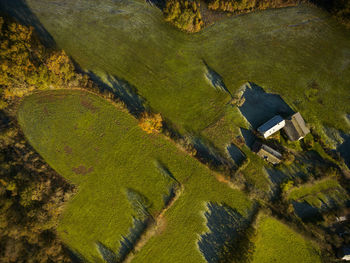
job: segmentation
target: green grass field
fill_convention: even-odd
[[[275,262],[294,263],[298,262],[307,263],[313,263],[322,262],[320,256],[320,252],[311,242],[306,240],[300,235],[279,221],[271,217],[264,216],[258,221],[257,234],[255,242],[255,251],[253,255],[252,263],[268,263]]]
[[[161,11],[141,0],[114,1],[110,0],[75,0],[58,2],[54,0],[27,0],[28,5],[55,39],[59,46],[68,52],[79,64],[83,69],[92,71],[101,76],[112,75],[127,81],[136,88],[155,110],[160,112],[174,123],[180,130],[184,129],[198,133],[203,129],[220,119],[225,112],[225,105],[230,99],[229,95],[218,92],[206,82],[204,61],[222,77],[228,89],[233,93],[246,81],[251,81],[263,87],[266,91],[280,94],[291,107],[301,112],[306,121],[318,127],[326,125],[349,131],[350,127],[345,125],[344,115],[350,112],[347,93],[350,82],[350,33],[319,9],[303,5],[297,7],[257,12],[250,14],[227,18],[193,35],[182,33],[163,20]],[[311,94],[306,90],[312,81],[318,82],[318,91]]]
[[[290,201],[296,201],[301,202],[305,201],[312,206],[320,208],[322,204],[327,204],[330,202],[341,205],[346,202],[349,198],[347,194],[345,189],[340,186],[339,182],[335,179],[330,178],[326,178],[316,182],[312,185],[303,185],[299,187],[292,188],[287,195],[287,199]]]
[[[206,202],[223,202],[235,208],[244,216],[253,203],[242,193],[218,182],[210,171],[196,160],[176,148],[174,144],[161,135],[148,135],[139,128],[136,120],[127,113],[101,98],[87,92],[60,90],[41,92],[25,98],[18,112],[18,120],[27,138],[33,146],[56,171],[73,183],[79,185],[79,191],[68,204],[59,223],[58,232],[64,242],[91,262],[102,262],[95,247],[95,242],[99,241],[118,253],[121,237],[127,235],[132,224],[132,217],[135,213],[127,200],[125,193],[126,188],[131,188],[143,194],[151,203],[150,213],[156,216],[163,207],[163,195],[167,193],[168,183],[154,165],[155,161],[163,163],[184,187],[184,192],[164,216],[164,228],[160,234],[153,237],[142,251],[136,256],[136,262],[205,262],[197,247],[197,240],[200,235],[207,231],[206,222],[203,214],[206,209]]]
[[[350,32],[346,30],[324,12],[314,7],[303,5],[297,7],[263,11],[224,19],[196,34],[185,34],[164,21],[161,11],[142,0],[115,1],[111,0],[75,0],[58,2],[54,0],[28,0],[27,5],[54,38],[59,47],[63,48],[84,70],[93,72],[106,81],[109,75],[125,80],[137,89],[140,94],[154,110],[162,113],[165,118],[171,121],[180,132],[204,137],[223,151],[226,147],[239,132],[239,128],[247,125],[237,109],[226,106],[231,98],[227,93],[216,91],[205,78],[206,68],[204,62],[222,77],[229,91],[233,94],[247,81],[251,81],[262,87],[268,92],[279,94],[296,111],[300,111],[306,121],[324,135],[323,126],[332,127],[350,132],[350,126],[345,124],[345,117],[350,111],[350,105],[347,94],[350,83]],[[247,156],[251,162],[243,172],[247,181],[264,191],[269,191],[269,183],[263,171],[263,164],[251,155],[248,150]],[[318,84],[317,91],[308,89],[314,81]]]

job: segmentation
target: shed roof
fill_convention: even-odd
[[[284,129],[289,138],[293,141],[298,140],[301,138],[305,137],[310,131],[306,126],[305,122],[300,113],[298,112],[294,114],[291,117],[286,120],[286,123]]]
[[[256,143],[255,142],[254,149],[258,156],[259,156],[267,161],[268,161],[274,164],[280,163],[282,159],[282,154],[270,147],[264,144]]]
[[[271,129],[271,128],[284,121],[284,119],[279,115],[277,115],[275,116],[268,121],[266,122],[258,128],[258,131],[261,133],[263,133]]]

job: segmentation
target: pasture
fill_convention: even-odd
[[[164,21],[160,10],[141,0],[125,0],[121,1],[105,0],[89,0],[55,1],[27,0],[28,7],[53,37],[59,47],[63,48],[84,70],[91,72],[105,80],[110,76],[124,80],[137,89],[139,93],[155,111],[160,112],[180,130],[199,134],[202,130],[218,121],[226,113],[225,104],[231,100],[229,93],[216,90],[206,78],[207,67],[212,69],[232,95],[245,81],[250,81],[262,87],[267,92],[279,94],[293,110],[301,112],[306,121],[319,129],[325,125],[349,132],[350,127],[345,125],[344,116],[350,112],[348,89],[350,82],[350,32],[339,25],[326,13],[314,7],[303,5],[295,7],[263,11],[224,19],[196,34],[185,34]],[[17,16],[26,16],[28,11],[18,5]],[[20,0],[0,4],[15,7]]]
[[[326,178],[315,182],[311,185],[306,184],[299,187],[295,187],[290,190],[287,195],[287,199],[291,202],[294,201],[301,202],[305,202],[314,207],[319,208],[327,206],[332,207],[339,205],[343,205],[349,198],[345,189],[341,187],[341,186],[337,180],[333,178]]]
[[[266,263],[275,262],[296,263],[294,262],[313,263],[322,262],[319,249],[309,241],[305,240],[302,236],[278,220],[271,217],[261,216],[258,221],[257,232],[255,239],[255,250],[252,261],[254,263]]]
[[[182,185],[183,192],[162,218],[162,226],[135,258],[136,262],[205,262],[198,248],[197,244],[199,236],[208,231],[204,214],[207,202],[224,203],[233,208],[244,218],[252,206],[252,202],[242,193],[229,187],[225,184],[217,181],[214,174],[196,160],[178,149],[173,143],[161,135],[149,135],[142,131],[133,117],[120,108],[95,95],[80,91],[57,90],[40,92],[25,98],[18,111],[18,121],[30,143],[57,172],[78,186],[78,192],[67,205],[58,226],[58,233],[67,245],[90,262],[103,262],[96,249],[96,242],[99,242],[117,254],[121,247],[121,241],[128,236],[133,224],[133,218],[138,216],[128,201],[126,193],[127,188],[142,194],[149,204],[147,210],[155,219],[165,205],[164,198],[168,195],[170,182],[159,169],[159,163]]]

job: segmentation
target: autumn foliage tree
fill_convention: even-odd
[[[208,7],[213,10],[218,10],[230,12],[235,13],[245,13],[250,12],[256,10],[262,10],[270,8],[277,8],[297,5],[301,0],[208,0]]]
[[[68,183],[45,163],[42,159],[28,144],[16,124],[13,105],[15,105],[16,99],[38,89],[59,88],[65,87],[84,86],[87,78],[74,72],[74,67],[68,56],[62,51],[47,50],[34,35],[33,28],[24,26],[14,22],[7,21],[0,17],[0,262],[8,263],[60,262],[71,262],[67,249],[61,241],[56,237],[56,229],[63,205],[74,192],[74,187]]]
[[[161,116],[158,112],[158,114],[148,113],[150,112],[144,112],[139,120],[139,126],[145,131],[150,134],[151,133],[157,133],[161,132],[162,128],[163,121]]]
[[[201,4],[197,1],[179,0],[168,0],[165,7],[163,11],[164,15],[166,21],[170,22],[180,29],[184,31],[193,33],[201,30],[204,25],[199,8]]]
[[[7,22],[0,18],[0,82],[2,102],[0,106],[2,108],[6,107],[6,103],[15,97],[20,97],[36,89],[41,89],[84,86],[88,80],[87,77],[81,75],[74,71],[74,65],[64,51],[49,51],[43,46],[33,32],[33,28],[29,27],[13,22]]]

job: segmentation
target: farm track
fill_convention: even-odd
[[[179,190],[178,190],[173,198],[169,203],[154,219],[154,221],[150,223],[146,230],[141,236],[134,246],[133,250],[129,253],[123,262],[126,263],[130,263],[134,257],[134,255],[140,251],[148,241],[150,239],[155,235],[160,234],[165,230],[166,226],[166,220],[164,217],[165,213],[170,209],[182,194],[184,190],[184,189],[183,185],[181,185]]]

